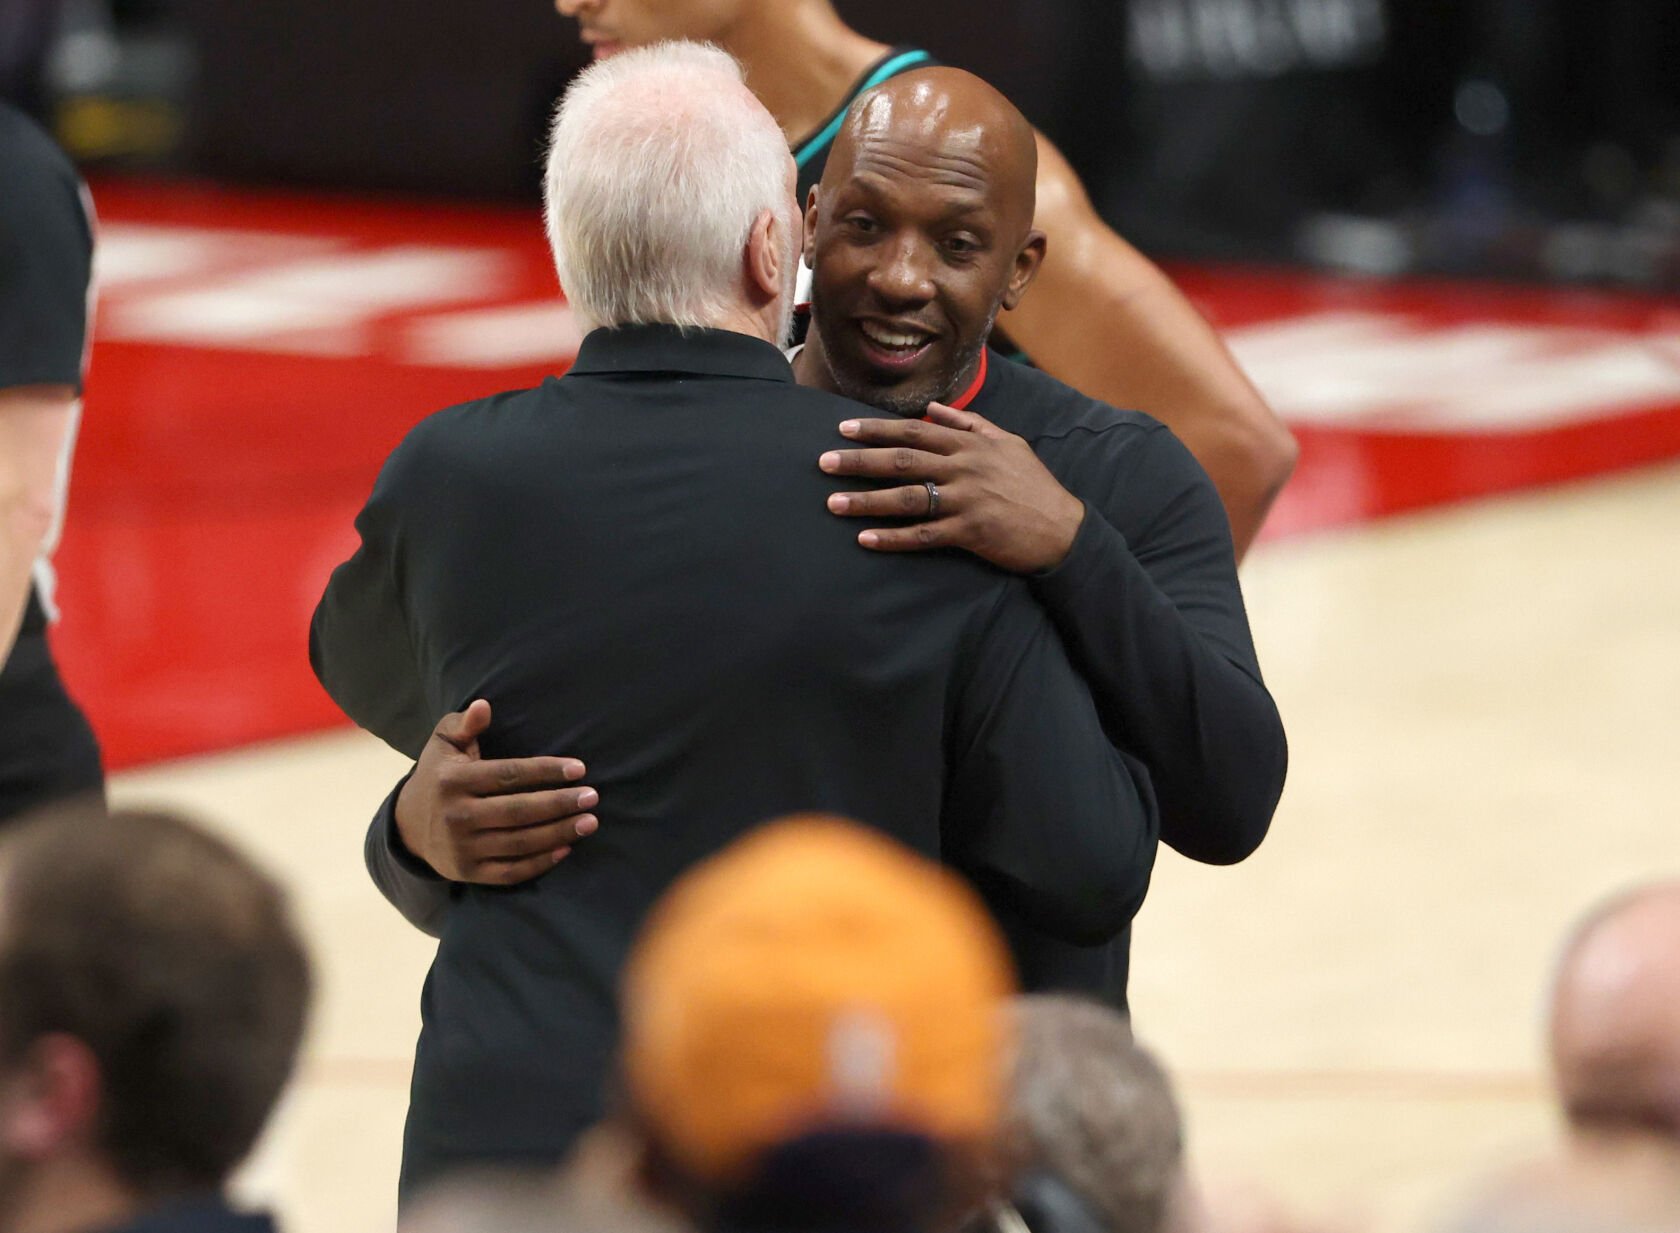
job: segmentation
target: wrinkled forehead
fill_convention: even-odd
[[[853,177],[879,176],[890,179],[911,177],[935,184],[989,195],[997,181],[1000,162],[1000,140],[980,119],[955,107],[949,95],[930,84],[921,83],[907,89],[877,91],[860,100],[848,122],[843,140],[850,156],[848,170]]]

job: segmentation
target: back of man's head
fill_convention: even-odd
[[[8,1177],[48,1168],[72,1156],[141,1201],[217,1191],[252,1146],[292,1069],[305,1022],[311,982],[308,960],[281,889],[222,841],[167,813],[61,811],[21,825],[0,842],[0,1070],[7,1080],[29,1079],[30,1100],[0,1110],[0,1147]]]
[[[684,877],[656,910],[625,971],[623,1064],[633,1120],[649,1143],[652,1186],[704,1227],[888,1233],[927,1228],[977,1196],[978,1164],[995,1135],[1006,1075],[1008,1027],[1003,1012],[1012,985],[1006,948],[975,894],[952,875],[874,832],[834,818],[796,818],[762,828]]]
[[[1183,1187],[1182,1123],[1170,1082],[1156,1061],[1134,1042],[1128,1021],[1112,1009],[1078,998],[1042,995],[1020,998],[1015,1006],[1019,1055],[1004,1123],[1004,1151],[1016,1175],[1014,1199],[1034,1233],[1159,1233]]]
[[[745,85],[740,64],[714,46],[669,41],[616,55],[585,68],[564,94],[552,125],[546,175],[546,223],[560,281],[575,312],[591,327],[660,323],[691,327],[717,326],[742,307],[746,291],[743,280],[748,240],[766,210],[779,220],[788,310],[800,234],[791,160],[782,130]]]
[[[1556,974],[1550,1017],[1550,1045],[1559,1099],[1572,1126],[1586,1130],[1634,1128],[1653,1129],[1680,1141],[1680,880],[1648,885],[1619,896],[1590,914],[1566,943]]]

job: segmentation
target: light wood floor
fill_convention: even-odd
[[[1540,1068],[1539,1021],[1550,956],[1567,923],[1606,891],[1680,866],[1680,466],[1262,547],[1244,573],[1263,664],[1291,732],[1291,780],[1271,836],[1257,857],[1234,869],[1203,868],[1165,853],[1135,935],[1133,997],[1139,1034],[1171,1062],[1186,1101],[1193,1153],[1203,1174],[1258,1180],[1309,1214],[1380,1231],[1424,1228],[1434,1207],[1479,1166],[1544,1144],[1553,1131]],[[234,835],[292,885],[318,955],[322,989],[306,1061],[281,1113],[241,1180],[245,1193],[275,1199],[294,1233],[372,1233],[389,1227],[418,995],[430,948],[383,904],[364,877],[359,849],[366,819],[404,764],[370,738],[350,732],[125,774],[112,787],[117,801],[183,804]]]

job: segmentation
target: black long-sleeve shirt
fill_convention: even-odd
[[[1242,860],[1262,842],[1281,795],[1287,766],[1286,740],[1278,711],[1262,681],[1237,576],[1228,523],[1216,491],[1200,465],[1164,425],[1142,413],[1118,410],[1092,399],[1042,372],[994,355],[968,408],[1025,439],[1056,478],[1085,504],[1085,519],[1064,562],[1031,582],[1090,687],[1111,738],[1147,767],[1158,798],[1162,840],[1193,860],[1222,865]],[[1035,987],[1077,989],[1125,1006],[1130,934],[1096,947],[1078,947],[1044,935],[1004,913],[1025,982]]]
[[[1070,943],[1092,944],[1121,930],[1144,896],[1158,832],[1148,774],[1105,735],[1091,697],[1029,585],[958,552],[907,563],[857,548],[852,529],[823,508],[832,483],[814,464],[858,405],[794,385],[786,362],[771,346],[736,334],[643,328],[591,333],[567,377],[430,416],[393,453],[357,523],[363,545],[333,576],[312,624],[311,658],[324,685],[352,718],[413,757],[441,713],[490,698],[495,722],[479,743],[488,757],[567,753],[586,760],[602,829],[547,875],[516,888],[425,885],[449,899],[425,992],[405,1156],[405,1186],[470,1159],[552,1159],[599,1114],[599,1087],[614,1045],[616,973],[644,912],[677,874],[752,825],[782,812],[818,809],[855,816],[969,872],[995,905]]]
[[[991,355],[983,385],[968,408],[1024,439],[1066,489],[1086,502],[1086,516],[1067,558],[1032,583],[1090,686],[1113,739],[1148,765],[1160,800],[1162,839],[1182,854],[1203,863],[1230,864],[1249,856],[1264,839],[1284,785],[1288,751],[1280,715],[1262,679],[1237,576],[1228,523],[1216,491],[1199,463],[1165,425],[1139,412],[1114,410],[1038,370]]]
[[[1092,690],[1106,729],[1116,745],[1147,767],[1159,803],[1161,839],[1189,858],[1220,865],[1240,861],[1262,843],[1281,794],[1288,759],[1283,726],[1257,665],[1223,508],[1206,473],[1168,428],[1144,414],[1110,408],[1041,372],[990,353],[984,380],[967,407],[1025,439],[1063,486],[1086,503],[1085,519],[1065,561],[1030,582]],[[1098,947],[1069,947],[1012,918],[1003,908],[1026,982],[1032,987],[1077,989],[1125,1005],[1129,937]],[[382,892],[416,926],[435,933],[448,904],[447,884],[403,850],[394,828],[394,790],[372,821],[365,848],[369,869]]]

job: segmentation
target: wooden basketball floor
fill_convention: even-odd
[[[1237,868],[1200,868],[1165,852],[1135,934],[1133,989],[1138,1034],[1168,1060],[1181,1085],[1198,1172],[1264,1185],[1310,1216],[1383,1231],[1421,1228],[1461,1181],[1487,1164],[1546,1145],[1555,1132],[1541,1073],[1540,1015],[1550,958],[1567,923],[1609,890],[1680,867],[1680,312],[1672,303],[1596,304],[1598,325],[1579,318],[1580,296],[1490,307],[1491,292],[1414,288],[1378,309],[1345,288],[1255,309],[1262,283],[1188,272],[1190,285],[1307,446],[1299,479],[1243,575],[1263,665],[1291,734],[1292,774],[1269,840]],[[433,211],[422,235],[413,216],[340,203],[330,238],[319,203],[180,200],[105,192],[107,294],[64,552],[65,663],[116,763],[115,800],[185,806],[232,835],[290,884],[320,965],[320,997],[301,1073],[240,1187],[279,1204],[293,1233],[369,1233],[389,1227],[419,992],[430,947],[377,898],[361,867],[364,824],[405,764],[366,735],[337,728],[302,665],[303,624],[381,455],[407,422],[456,398],[514,383],[509,367],[554,368],[573,344],[548,299],[535,220]]]

